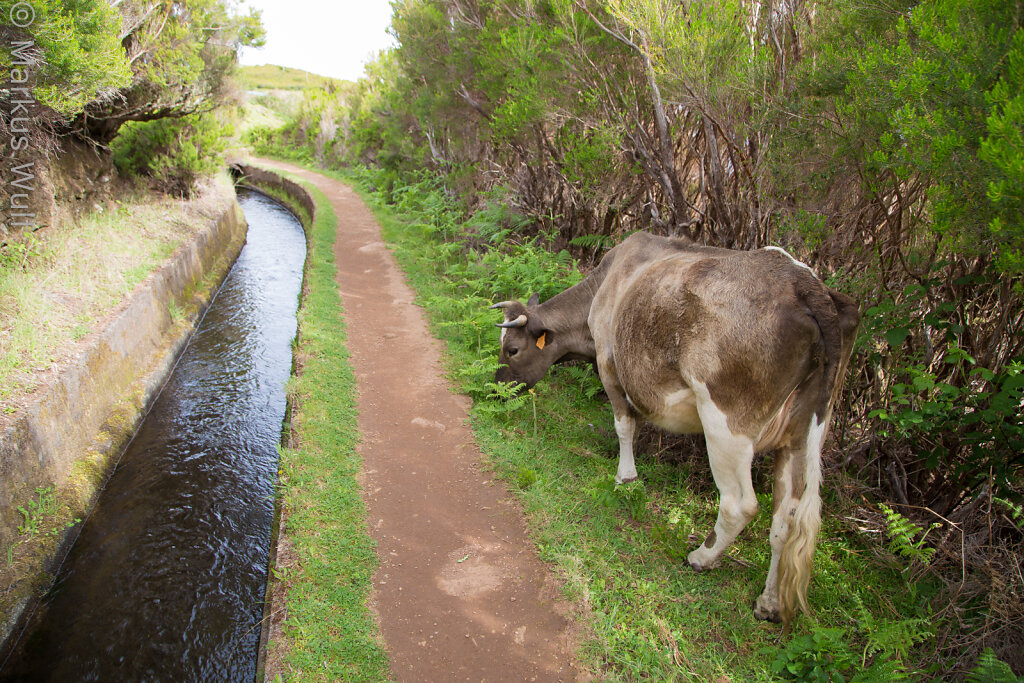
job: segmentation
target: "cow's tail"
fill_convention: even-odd
[[[812,419],[804,461],[804,474],[805,488],[789,520],[789,531],[779,559],[778,578],[779,612],[787,633],[798,609],[810,613],[807,598],[807,592],[812,571],[816,540],[820,525],[821,444],[827,424],[818,425],[816,414]]]
[[[832,405],[838,396],[851,354],[859,316],[855,302],[849,297],[815,283],[817,287],[809,287],[800,293],[819,329],[822,355],[822,381],[808,432],[803,461],[805,488],[803,492],[792,492],[800,497],[789,521],[789,531],[779,561],[778,587],[780,614],[787,631],[798,609],[809,612],[807,596],[820,520],[821,453],[830,422]]]

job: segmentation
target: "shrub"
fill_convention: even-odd
[[[223,154],[230,130],[213,116],[191,115],[186,117],[162,119],[148,122],[130,122],[124,125],[112,144],[115,165],[122,174],[149,178],[156,189],[180,197],[191,196],[199,179],[216,171],[223,163]]]

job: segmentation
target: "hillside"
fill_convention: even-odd
[[[301,90],[307,88],[322,88],[327,90],[338,89],[349,82],[324,76],[298,69],[268,64],[257,66],[243,66],[239,67],[237,80],[244,89],[267,90]]]

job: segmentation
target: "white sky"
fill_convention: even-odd
[[[260,49],[243,48],[240,60],[243,65],[273,64],[300,69],[321,75],[354,81],[363,75],[365,66],[380,50],[394,45],[394,39],[386,33],[392,12],[389,0],[242,0],[239,10],[245,14],[250,7],[262,10],[262,19],[266,32],[266,45]]]

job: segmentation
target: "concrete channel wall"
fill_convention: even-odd
[[[135,290],[126,306],[88,342],[82,353],[26,407],[0,436],[0,663],[4,654],[2,645],[14,630],[28,605],[49,585],[54,571],[76,532],[73,520],[84,518],[120,454],[162,386],[201,316],[243,247],[246,234],[245,218],[232,193],[223,191],[213,218],[186,244],[178,248],[166,263]],[[38,489],[48,490],[56,509],[35,534],[19,533],[27,518],[19,509],[39,502]]]

